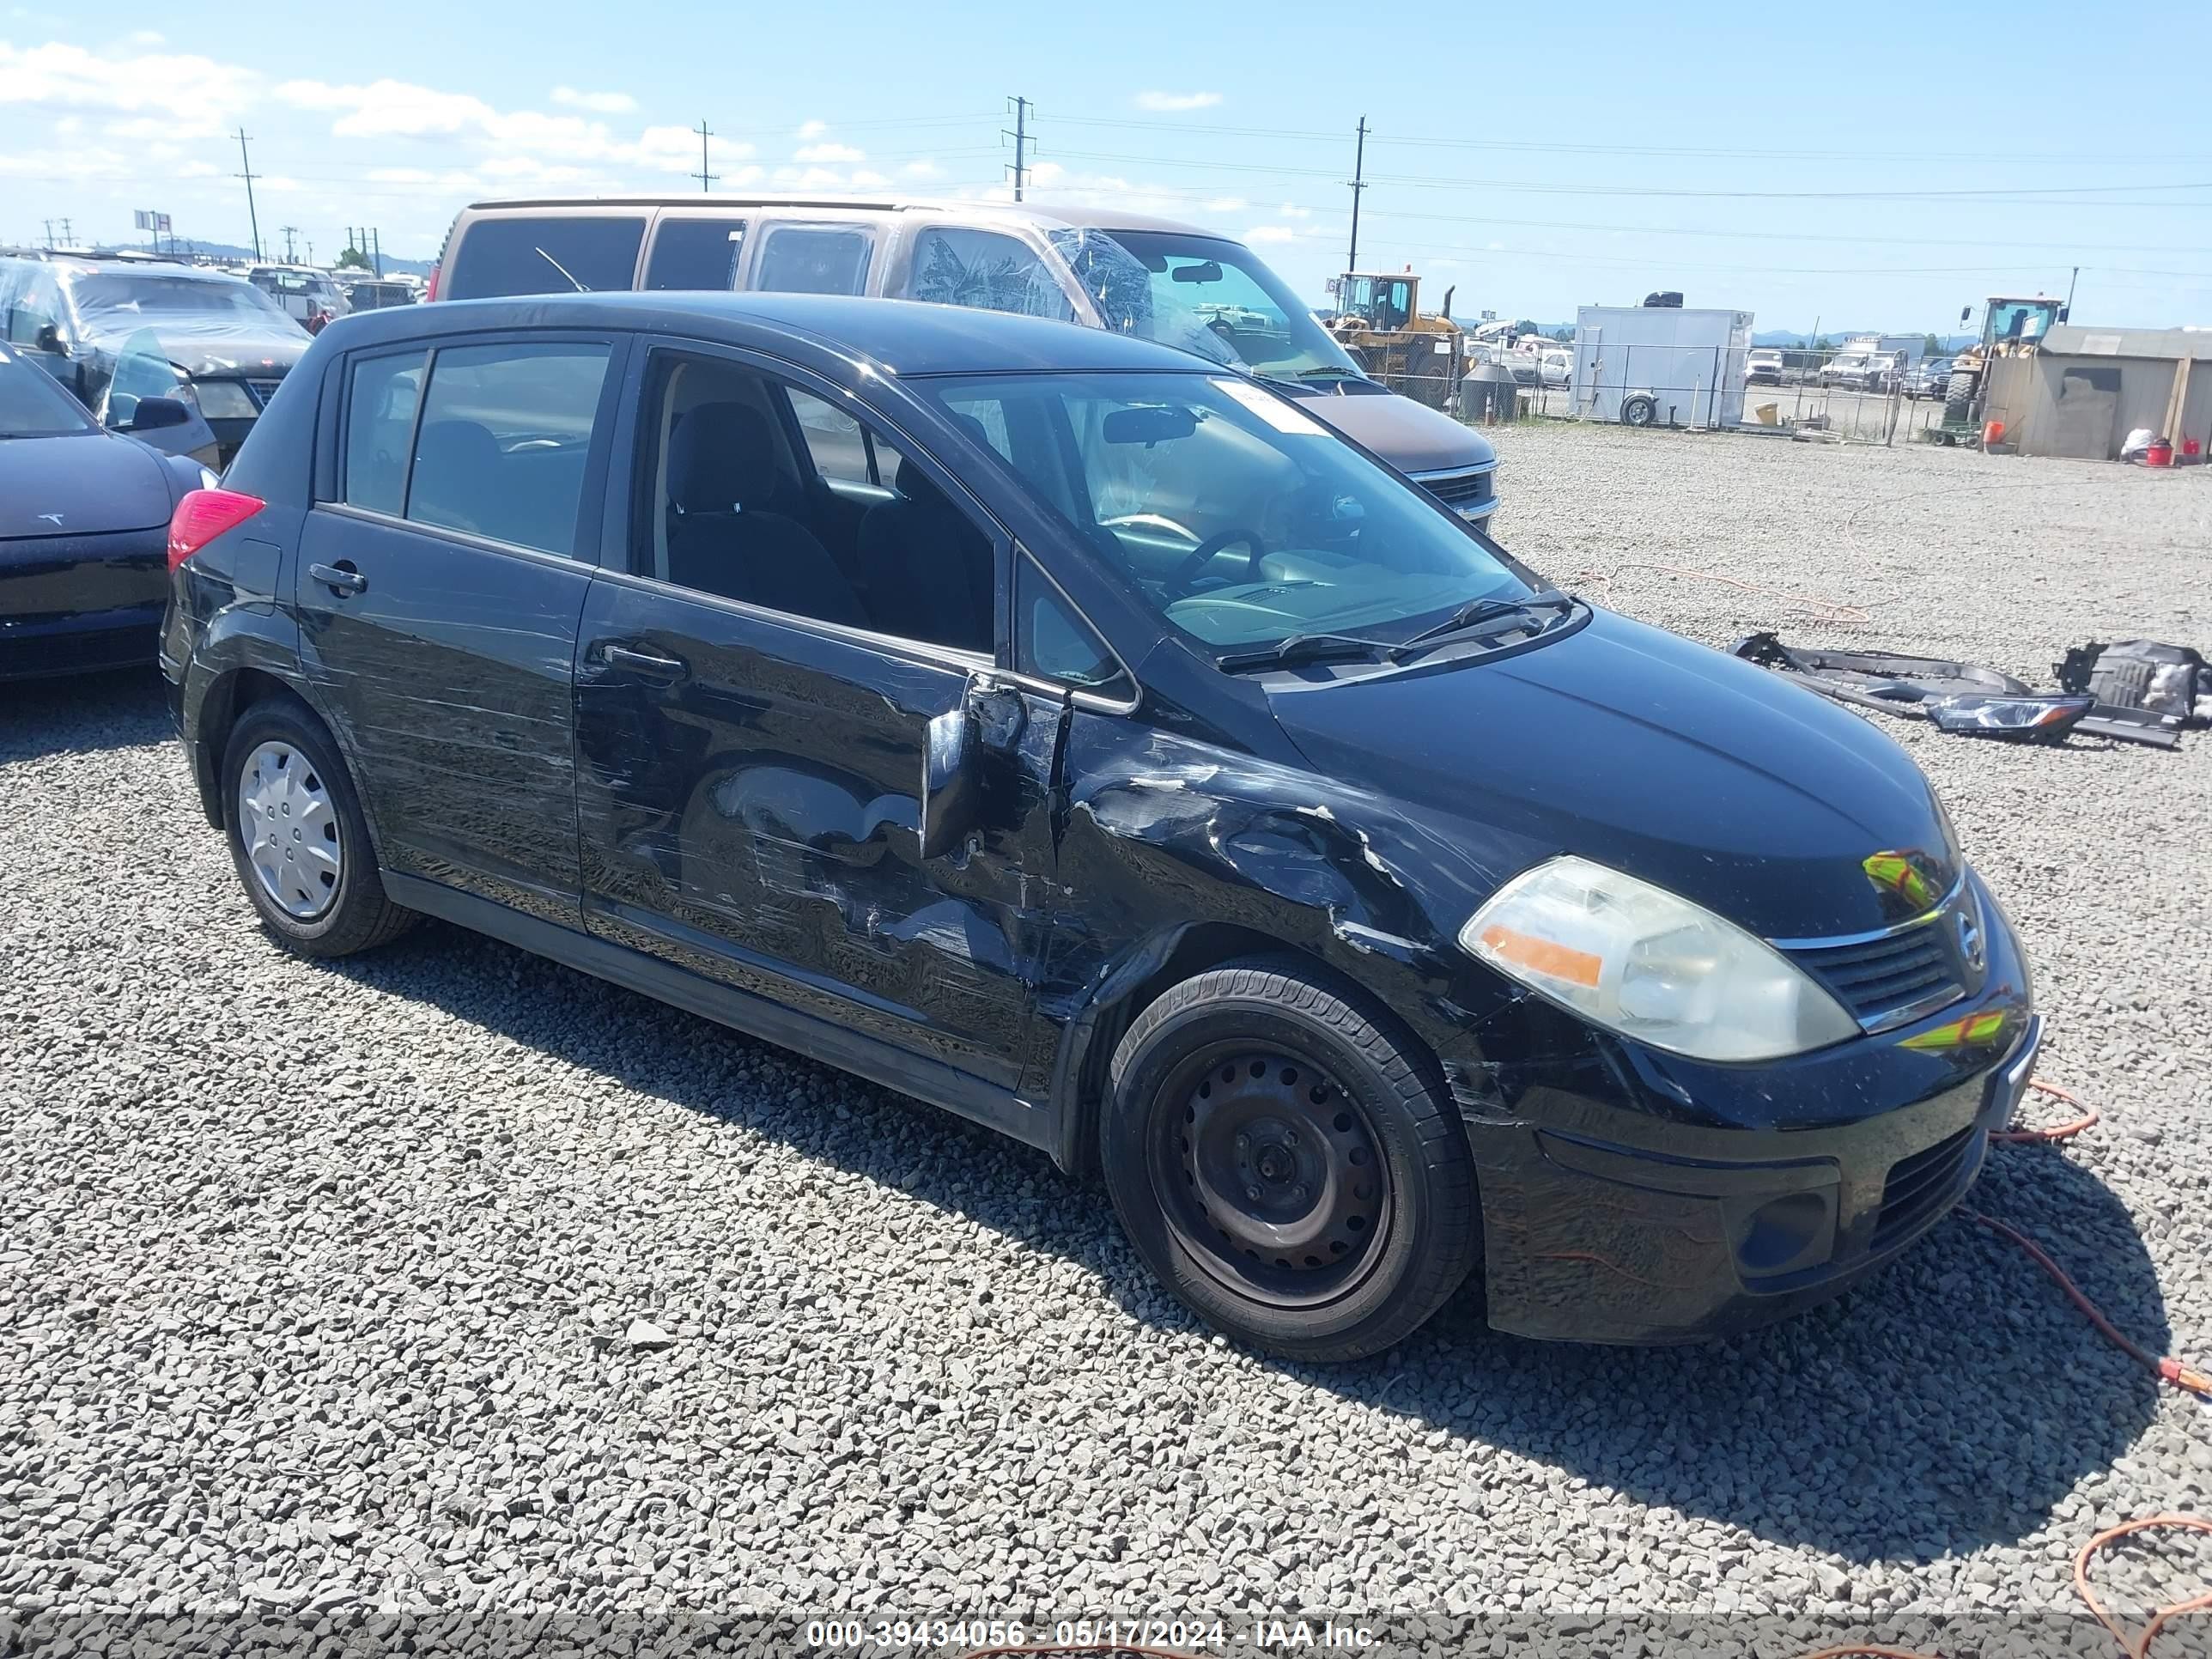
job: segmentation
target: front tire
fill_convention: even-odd
[[[359,799],[332,742],[312,714],[288,699],[273,698],[249,706],[231,731],[222,763],[222,814],[239,879],[268,931],[288,949],[310,957],[335,957],[376,947],[404,933],[418,918],[386,897]]]
[[[1639,394],[1626,399],[1621,407],[1620,420],[1624,425],[1638,428],[1649,428],[1656,422],[1656,408],[1655,399],[1649,396]]]
[[[1181,1302],[1207,1322],[1248,1346],[1284,1358],[1324,1362],[1362,1358],[1392,1346],[1427,1321],[1466,1279],[1480,1255],[1479,1215],[1467,1137],[1433,1065],[1388,1014],[1352,989],[1310,977],[1299,963],[1264,958],[1233,963],[1174,986],[1139,1015],[1115,1050],[1100,1127],[1103,1172],[1115,1208],[1138,1254]]]

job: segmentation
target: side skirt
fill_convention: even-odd
[[[964,1072],[759,996],[708,980],[643,952],[556,925],[422,878],[386,872],[381,881],[392,902],[495,939],[929,1103],[1048,1152],[1058,1152],[1058,1113]]]

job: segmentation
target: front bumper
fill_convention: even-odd
[[[2040,1036],[2025,963],[1995,901],[1972,875],[1990,923],[1988,973],[1978,992],[1907,1024],[1780,1062],[1736,1066],[1697,1063],[1597,1034],[1553,1005],[1526,998],[1476,1034],[1485,1055],[1527,1054],[1525,1061],[1445,1057],[1445,1066],[1475,1160],[1484,1222],[1489,1322],[1502,1331],[1553,1340],[1650,1345],[1723,1336],[1770,1322],[1838,1294],[1906,1249],[1956,1204],[1981,1171],[1988,1134],[2012,1115],[2033,1070]]]

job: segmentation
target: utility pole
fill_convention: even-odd
[[[371,229],[369,233],[371,246],[370,253],[375,275],[380,281],[381,277],[380,229]]]
[[[45,246],[50,251],[55,247],[54,221],[50,218],[43,222],[45,232]]]
[[[2072,268],[2066,307],[2069,319],[2076,288],[2078,284],[2079,265]]]
[[[315,264],[313,242],[311,239],[305,243],[307,252],[307,264],[312,267]]]
[[[1353,194],[1351,220],[1350,244],[1346,269],[1350,272],[1358,270],[1357,251],[1360,200],[1365,186],[1364,179],[1364,144],[1368,128],[1363,114],[1358,125],[1355,159],[1355,177],[1349,185]]]
[[[61,219],[61,241],[64,247],[74,246],[74,242],[71,220],[65,216]]]
[[[710,191],[711,184],[720,177],[712,173],[709,169],[708,138],[712,136],[706,119],[703,116],[696,130],[702,140],[702,168],[693,176],[701,180],[702,193]]]
[[[258,237],[258,221],[252,186],[255,175],[252,173],[247,151],[248,136],[241,125],[237,133],[241,152],[242,177],[246,183],[254,258],[258,261],[262,258],[262,250]]]
[[[1013,198],[1016,202],[1023,201],[1027,171],[1026,161],[1027,147],[1026,113],[1030,103],[1026,98],[1017,96],[1011,100],[1016,118],[1016,126],[1010,134],[1002,130],[1002,137],[1011,137],[1014,139],[1015,151],[1012,170]]]
[[[294,239],[298,228],[289,225],[278,227],[285,239],[285,263],[289,264],[295,263],[295,250]]]

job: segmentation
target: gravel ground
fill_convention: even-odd
[[[1075,1615],[1153,1607],[1516,1614],[1571,1633],[1602,1613],[1772,1618],[1796,1634],[2071,1606],[2070,1553],[2094,1528],[2141,1513],[2208,1506],[2212,1447],[2198,1411],[2107,1349],[2022,1256],[1957,1218],[1847,1298],[1779,1328],[1721,1346],[1639,1353],[1546,1346],[1487,1335],[1470,1296],[1395,1354],[1347,1370],[1275,1365],[1214,1341],[1153,1290],[1095,1192],[1071,1186],[1039,1158],[871,1086],[483,939],[433,924],[378,956],[322,968],[283,956],[252,925],[217,838],[198,817],[152,683],[136,677],[0,693],[0,1620],[111,1607],[339,1625],[371,1604],[463,1620],[541,1611]],[[2212,475],[1539,424],[1504,431],[1503,535],[1533,562],[1632,613],[1721,645],[1750,628],[1977,659],[2039,679],[2067,644],[2140,632],[2212,644]],[[2212,873],[2212,734],[2173,754],[2094,743],[2023,750],[1890,724],[1934,779],[2029,945],[2051,1026],[2044,1072],[2105,1108],[2104,1127],[2065,1147],[1999,1148],[1976,1201],[2041,1237],[2127,1328],[2160,1350],[2212,1352],[2203,1114],[2212,1066],[2206,888]],[[1650,568],[1688,566],[1869,611],[1871,623],[1822,623],[1802,604]],[[2206,1576],[2179,1556],[2117,1568],[2161,1601]]]

